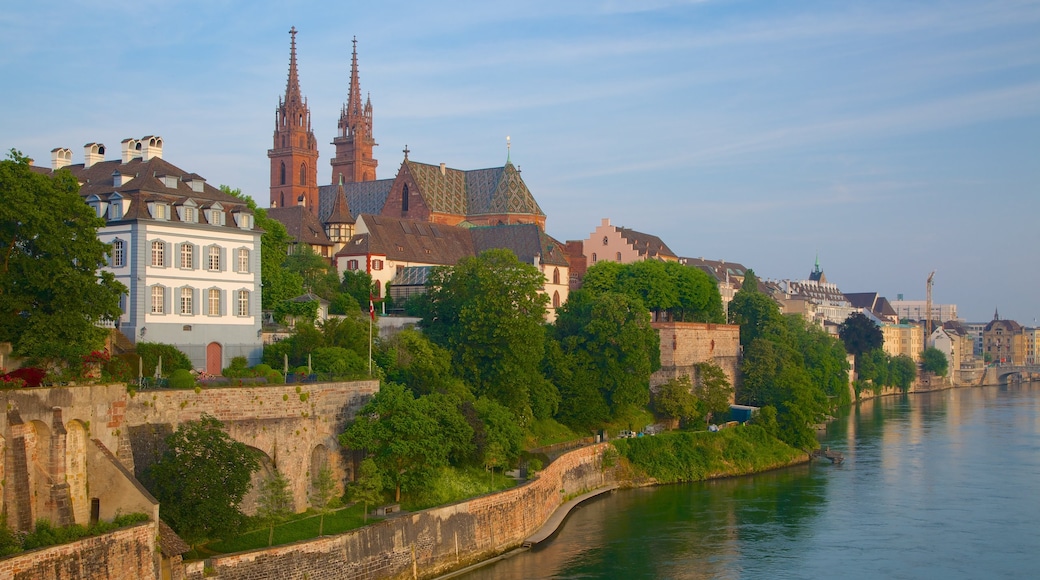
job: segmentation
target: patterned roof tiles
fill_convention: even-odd
[[[355,219],[362,214],[378,214],[382,211],[395,179],[383,179],[363,182],[346,183],[342,185],[351,217]],[[335,199],[340,186],[341,185],[327,185],[319,187],[319,206],[318,210],[319,220],[326,221],[333,211]]]

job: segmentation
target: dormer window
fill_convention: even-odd
[[[185,206],[187,207],[183,207],[182,217],[182,221],[189,223],[197,223],[197,218],[196,209],[193,207],[189,207]]]
[[[110,198],[110,202],[108,210],[108,220],[119,220],[123,218],[123,206],[122,197],[115,197]]]
[[[160,179],[165,187],[173,189],[177,189],[179,180],[176,176],[165,175],[160,177]]]
[[[238,226],[242,229],[251,229],[251,215],[243,212],[235,212],[233,215],[236,221]]]
[[[169,220],[169,212],[167,204],[156,202],[149,202],[149,210],[153,219],[158,220]]]

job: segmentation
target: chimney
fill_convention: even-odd
[[[149,135],[141,138],[139,142],[139,148],[142,153],[142,160],[147,161],[153,158],[162,158],[163,141],[161,137]]]
[[[442,176],[446,175],[446,164],[444,163],[440,163],[440,172]]]
[[[305,207],[306,207],[306,198],[305,196],[301,194],[298,198],[298,205]]]
[[[121,144],[122,154],[122,163],[128,163],[135,158],[139,158],[141,155],[140,148],[141,150],[141,144],[137,140],[130,138],[122,140]]]
[[[69,148],[56,148],[51,151],[51,166],[52,170],[56,171],[67,166],[71,165],[72,157],[72,152]]]
[[[89,143],[84,146],[84,168],[88,168],[97,163],[104,161],[105,149],[105,145],[98,143]]]

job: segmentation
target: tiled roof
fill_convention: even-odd
[[[342,184],[343,192],[351,217],[355,219],[362,214],[380,214],[395,180],[396,179],[383,179],[379,180]],[[335,185],[319,186],[319,201],[318,216],[324,222],[333,212],[335,199],[341,185]]]
[[[282,208],[268,208],[267,216],[281,223],[285,226],[288,233],[297,243],[303,243],[311,245],[333,246],[322,225],[310,210],[302,205]]]
[[[713,277],[719,282],[725,282],[728,274],[731,284],[736,284],[739,280],[744,278],[747,269],[742,264],[733,262],[727,262],[723,260],[707,260],[703,258],[694,258],[684,257],[678,260],[683,265],[697,268],[707,273]]]
[[[159,524],[159,545],[162,555],[168,558],[181,555],[191,550],[188,544],[176,534],[172,528],[160,519]]]
[[[361,218],[368,230],[368,234],[355,235],[337,255],[356,255],[364,253],[383,255],[389,260],[423,262],[431,264],[453,265],[462,257],[474,255],[472,242],[468,230],[440,224],[375,215],[363,215]]]
[[[648,258],[661,257],[666,257],[677,259],[677,257],[664,243],[658,236],[644,233],[621,227],[616,227],[616,229],[621,235],[640,255]]]
[[[500,167],[466,171],[422,163],[406,160],[405,165],[418,185],[424,201],[431,211],[461,215],[477,215],[511,213],[516,214],[544,215],[516,168],[510,163]]]
[[[356,220],[350,213],[348,200],[346,198],[345,190],[343,184],[339,184],[333,200],[332,208],[330,214],[324,221],[324,223],[335,224],[355,224]]]
[[[491,248],[503,248],[512,250],[521,262],[533,264],[536,254],[541,263],[559,266],[569,266],[562,244],[546,234],[536,224],[515,224],[509,225],[472,227],[470,231],[473,237],[473,247],[478,254]]]

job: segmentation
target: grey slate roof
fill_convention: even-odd
[[[310,210],[302,205],[281,208],[268,208],[267,216],[281,223],[285,226],[288,233],[296,242],[312,245],[333,246],[322,225]]]
[[[666,245],[658,236],[644,233],[621,227],[614,227],[628,243],[642,256],[649,258],[662,257],[674,259],[679,258]]]
[[[396,179],[383,179],[379,180],[343,184],[342,186],[351,217],[355,219],[362,214],[380,214],[395,180]],[[336,195],[339,190],[340,184],[319,186],[319,200],[318,215],[321,221],[325,222],[332,214]]]
[[[474,250],[478,253],[494,248],[503,248],[512,250],[521,262],[533,264],[536,254],[541,263],[560,266],[569,266],[562,244],[546,234],[535,224],[514,224],[509,225],[472,227],[468,230],[472,233]]]

